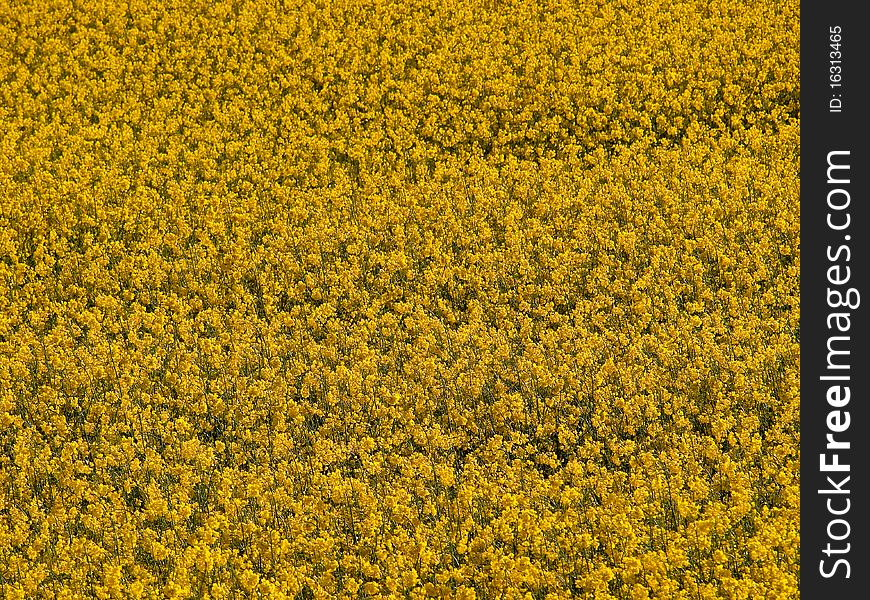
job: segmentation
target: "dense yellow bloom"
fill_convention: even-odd
[[[799,219],[798,4],[683,0],[607,2],[406,0],[173,3],[0,1],[0,598],[567,598],[796,598],[799,568]]]

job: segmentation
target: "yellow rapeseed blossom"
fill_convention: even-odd
[[[0,597],[30,599],[574,598],[634,600],[796,598],[799,572],[799,79],[797,2],[662,0],[643,2],[336,0],[144,2],[0,1]]]

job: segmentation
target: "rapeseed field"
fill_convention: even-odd
[[[0,0],[0,597],[11,599],[253,599],[386,598],[672,600],[796,598],[799,570],[799,3],[734,0],[438,0],[200,1]]]

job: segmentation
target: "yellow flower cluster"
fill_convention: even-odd
[[[314,598],[795,599],[799,572],[799,221],[798,2],[703,1],[423,0],[194,0],[185,3],[0,0],[0,597],[12,599]]]

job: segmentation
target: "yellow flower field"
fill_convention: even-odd
[[[709,599],[797,599],[799,563],[799,2],[702,1],[418,0],[118,2],[53,0],[0,0],[0,599],[208,598]]]

